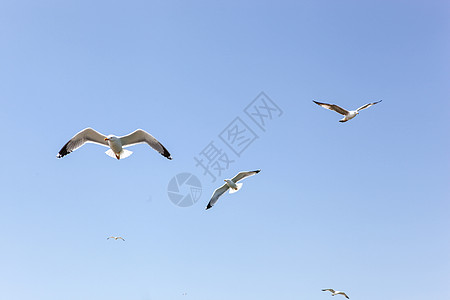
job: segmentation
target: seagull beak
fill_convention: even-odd
[[[104,138],[105,141],[109,140],[109,138]]]

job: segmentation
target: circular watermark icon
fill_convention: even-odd
[[[188,207],[193,205],[201,198],[202,188],[200,180],[194,175],[186,172],[178,174],[172,178],[169,182],[167,190],[169,199],[176,205],[180,207]]]

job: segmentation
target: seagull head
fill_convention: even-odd
[[[224,181],[229,184],[232,185],[235,183],[230,179],[225,179]]]
[[[114,135],[110,135],[108,136],[103,140],[108,141],[113,141],[117,140],[117,137],[113,136]]]

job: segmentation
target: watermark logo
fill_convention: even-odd
[[[284,112],[277,106],[275,102],[270,99],[264,92],[261,92],[245,109],[244,111],[250,119],[258,125],[261,130],[265,131],[269,123],[276,118],[280,117]]]
[[[219,135],[219,137],[236,155],[240,157],[241,155],[258,137],[254,131],[240,118],[236,117]]]
[[[230,164],[234,162],[234,160],[230,160],[228,155],[223,149],[216,146],[212,140],[199,154],[199,157],[193,157],[196,162],[196,167],[201,167],[203,170],[203,175],[209,175],[214,183],[217,179],[216,175],[221,176],[223,170],[229,169]]]
[[[230,170],[230,166],[234,167],[236,163],[248,148],[267,131],[273,121],[281,117],[283,112],[278,105],[263,92],[262,92],[244,108],[242,112],[235,115],[231,122],[218,134],[216,138],[211,139],[201,151],[193,157],[195,163],[195,167],[200,169],[203,176],[200,180],[205,180],[203,177],[209,178],[213,184],[218,179],[223,179],[222,174]],[[181,173],[176,176],[169,182],[168,193],[170,200],[176,205],[182,207],[190,206],[196,203],[199,199],[201,195],[201,184],[199,179],[190,173]]]
[[[181,173],[173,177],[169,182],[167,190],[169,198],[174,204],[180,207],[187,207],[191,206],[197,202],[200,198],[202,193],[202,186],[200,180],[194,175],[190,173],[184,172],[186,173]]]
[[[258,134],[265,133],[271,122],[280,117],[283,113],[279,106],[262,91],[253,101],[248,104],[244,110],[245,116],[236,116],[218,135],[219,139],[213,140],[196,156],[194,156],[195,166],[202,169],[203,176],[207,176],[214,182],[221,177],[223,172],[229,169],[230,165],[240,158],[245,151],[252,144],[260,137]],[[248,119],[252,120],[249,123]]]

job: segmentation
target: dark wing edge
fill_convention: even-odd
[[[71,141],[70,139],[61,149],[58,153],[57,156],[57,158],[61,158],[69,154],[74,151],[69,151],[68,148],[68,146]]]
[[[316,101],[313,100],[313,102],[322,107],[327,109],[332,110],[344,116],[348,114],[348,111],[342,108],[337,105],[333,104],[323,103]]]
[[[171,156],[171,155],[167,149],[158,141],[159,145],[162,147],[163,151],[163,153],[159,153],[168,159],[170,160],[174,159]]]
[[[162,155],[163,156],[170,160],[172,160],[171,154],[169,152],[160,142],[149,133],[142,129],[138,129],[133,132],[125,136],[120,137],[120,138],[125,140],[124,147],[132,146],[133,145],[142,143],[146,143],[152,148]],[[162,148],[160,149],[156,149],[154,145],[151,144],[156,144]],[[127,140],[135,138],[135,141],[131,143]],[[149,140],[146,139],[146,137],[149,137]]]
[[[91,128],[85,128],[70,139],[61,149],[58,153],[56,157],[61,158],[69,154],[84,145],[85,143],[90,142],[97,143],[102,145],[108,147],[108,143],[104,140],[105,136],[102,134]]]
[[[383,101],[381,100],[379,101],[378,101],[366,104],[367,105],[364,105],[356,110],[358,111],[358,112],[369,107],[379,103]]]
[[[218,200],[229,188],[226,183],[225,184],[215,190],[206,208],[206,210],[207,210],[213,207]]]
[[[258,174],[261,170],[262,169],[257,169],[259,170],[249,171],[244,171],[240,172],[232,178],[232,181],[236,183],[241,180],[248,177]],[[248,174],[248,173],[252,173],[253,174]]]

